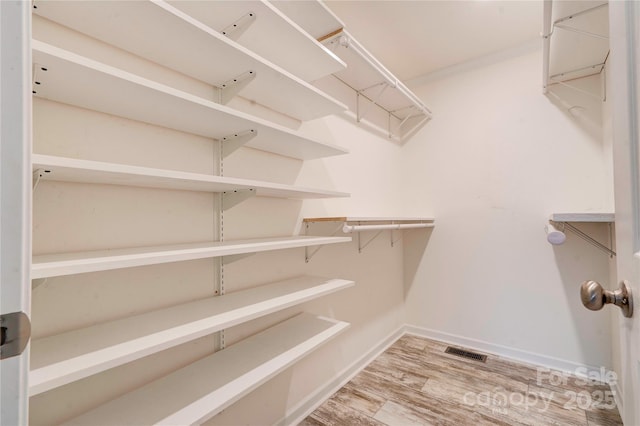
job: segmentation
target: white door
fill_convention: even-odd
[[[2,344],[0,348],[0,425],[26,425],[28,421],[28,346],[25,347],[29,337],[31,241],[31,56],[30,48],[31,28],[31,2],[18,0],[14,1],[0,0],[0,307],[2,334]]]
[[[622,403],[621,412],[625,425],[640,425],[640,142],[639,138],[640,76],[640,4],[635,1],[610,1],[610,31],[611,89],[609,95],[613,105],[613,117],[615,197],[617,269],[618,280],[627,280],[630,284],[635,303],[633,317],[629,319],[623,318],[622,314],[616,316],[620,334],[620,370],[618,380]],[[612,282],[611,288],[616,287]]]

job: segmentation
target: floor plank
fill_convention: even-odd
[[[382,426],[385,424],[376,420],[372,417],[368,416],[353,408],[342,404],[332,399],[329,399],[316,410],[312,413],[311,417],[316,421],[320,422],[320,424],[330,426],[344,425],[361,426]]]
[[[610,405],[611,390],[608,385],[595,380],[587,380],[489,354],[486,362],[458,357],[444,352],[448,344],[412,335],[404,335],[303,421],[302,426],[339,425],[378,425],[401,426],[426,425],[463,425],[592,426],[622,426],[617,408]]]

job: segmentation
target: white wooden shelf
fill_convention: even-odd
[[[334,34],[342,30],[345,26],[343,22],[329,9],[322,2],[315,0],[300,2],[293,2],[289,0],[272,0],[269,2],[279,9],[313,37],[318,40],[326,38],[329,34]]]
[[[29,377],[30,395],[35,395],[100,372],[247,321],[353,286],[354,281],[307,276],[303,276],[232,293],[182,304],[168,308],[35,340],[31,344],[31,369]]]
[[[148,247],[93,251],[70,253],[39,255],[33,257],[31,278],[35,279],[140,266],[234,255],[292,248],[348,242],[352,239],[348,237],[327,237],[296,236],[292,237],[283,237],[217,242],[207,242]]]
[[[314,198],[349,197],[346,193],[297,187],[289,185],[226,177],[134,166],[35,154],[32,157],[34,171],[40,171],[41,180],[120,185],[181,190],[224,193],[233,191],[254,190],[256,196],[287,198]]]
[[[346,68],[346,64],[269,2],[265,1],[221,1],[211,2],[178,0],[168,2],[172,5],[193,17],[197,20],[225,35],[252,51],[306,81],[313,81]],[[234,31],[232,24],[238,22],[238,28]]]
[[[554,213],[550,215],[550,220],[556,222],[572,222],[595,223],[611,223],[615,222],[615,213],[597,212],[589,213]]]
[[[33,39],[34,81],[39,82],[34,87],[35,95],[47,99],[147,123],[221,140],[250,132],[254,135],[245,145],[254,148],[304,160],[342,154],[348,152],[337,146],[305,137],[284,127],[233,109],[146,79]],[[115,2],[129,4],[138,2]]]
[[[77,2],[35,1],[35,13],[97,39],[223,89],[221,99],[225,103],[236,94],[303,121],[317,118],[344,111],[347,107],[296,76],[264,59],[227,37],[163,1],[97,1]],[[212,14],[216,14],[224,5],[215,6],[215,2],[206,2],[201,5]],[[267,37],[259,42],[271,44],[275,42]],[[230,19],[234,11],[230,9],[223,19]],[[250,76],[252,81],[239,81]],[[268,8],[263,4],[262,11]]]
[[[347,116],[399,142],[404,142],[431,118],[432,113],[418,97],[344,29],[343,23],[319,0],[300,2],[277,1],[273,4],[304,29],[319,40],[347,64],[347,68],[333,73],[331,77],[324,78],[316,82],[316,86],[337,97],[348,105],[351,110]],[[371,114],[371,106],[378,108],[383,116]],[[337,84],[332,79],[338,79]]]
[[[544,42],[544,56],[545,64],[543,68],[545,89],[556,84],[562,84],[568,81],[601,73],[609,53],[609,40],[608,1],[554,1],[545,3]]]
[[[134,391],[117,398],[66,423],[72,425],[148,425],[152,424],[179,425],[201,424],[222,410],[346,329],[350,324],[303,313],[179,370]]]

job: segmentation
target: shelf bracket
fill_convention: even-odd
[[[255,78],[256,72],[250,70],[243,73],[236,77],[225,82],[218,86],[220,95],[219,100],[221,104],[226,104],[232,99],[245,87]]]
[[[237,20],[223,29],[221,33],[231,39],[236,40],[242,33],[248,29],[251,24],[256,21],[256,14],[253,12],[248,12],[242,16]]]
[[[582,35],[605,40],[609,40],[609,37],[579,29],[564,25],[560,24],[559,24],[554,27],[558,28],[563,29],[563,30],[573,32]]]
[[[245,190],[237,190],[230,192],[224,192],[223,195],[222,206],[222,210],[225,211],[250,198],[256,195],[256,189],[247,189]]]
[[[403,234],[401,231],[400,236],[400,237],[396,239],[394,239],[394,231],[392,230],[390,230],[390,243],[391,247],[394,247],[395,243],[400,242],[398,241],[402,240]]]
[[[398,124],[397,129],[397,136],[399,140],[404,139],[404,135],[410,135],[412,134],[431,118],[431,117],[423,112],[418,110],[419,111],[410,113]],[[410,119],[419,117],[422,116],[422,119],[407,131],[403,133],[402,128]],[[411,106],[398,110],[394,110],[389,114],[397,117],[397,113],[403,109],[408,109],[417,110],[412,104]],[[389,132],[391,138],[393,134],[391,128],[391,122],[389,122]],[[391,115],[388,119],[391,120]]]
[[[560,222],[550,221],[551,223],[555,223],[561,226],[562,230],[568,230],[572,232],[590,244],[594,246],[604,252],[608,254],[611,258],[616,256],[616,252],[587,234],[570,223],[566,222]],[[610,231],[611,236],[611,223],[609,223]]]
[[[305,263],[309,263],[309,262],[314,255],[323,247],[325,246],[322,245],[318,245],[320,246],[317,246],[312,249],[306,245],[305,250]],[[336,229],[329,235],[331,236],[335,236],[338,232],[342,231],[343,226],[342,222]],[[305,230],[304,235],[308,235],[309,225],[308,221],[305,225]]]
[[[222,155],[224,159],[231,154],[257,136],[257,130],[251,129],[246,131],[223,137],[221,140],[222,144]]]
[[[48,170],[40,168],[41,169],[37,169],[33,172],[32,189],[34,192],[42,177],[51,172],[52,171]]]
[[[358,253],[362,253],[362,250],[365,248],[383,232],[383,230],[380,230],[364,244],[361,244],[361,232],[357,232],[358,246]]]
[[[385,82],[381,82],[373,86],[357,91],[357,122],[359,123],[366,115],[369,111],[372,105],[378,105],[379,100],[389,86],[389,84]],[[368,96],[364,95],[364,92],[369,89],[377,86],[381,86],[381,89],[376,96],[375,99],[370,99]],[[369,101],[369,102],[361,112],[359,107],[360,101],[360,97],[363,97]]]
[[[244,254],[228,255],[223,257],[223,264],[226,265],[237,261],[254,255],[256,253],[242,253]]]

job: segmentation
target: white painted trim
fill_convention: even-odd
[[[404,330],[406,326],[402,326],[380,341],[381,342],[350,365],[337,374],[333,379],[306,398],[299,403],[280,420],[274,424],[279,426],[290,425],[297,425],[323,403],[327,399],[342,387],[354,377],[362,370],[396,341],[405,334]]]
[[[616,382],[610,384],[611,389],[614,395],[615,402],[617,406],[618,410],[621,415],[624,413],[624,401],[622,388],[620,386],[621,381],[617,380]]]
[[[536,51],[541,49],[541,43],[539,37],[513,47],[505,49],[477,58],[447,67],[441,68],[420,76],[410,79],[405,82],[410,89],[419,87],[431,82],[452,76],[453,75],[490,65]]]
[[[552,369],[573,374],[579,377],[586,377],[601,373],[601,367],[592,366],[523,350],[470,338],[411,325],[405,325],[405,334],[411,334],[443,342],[462,346],[466,348],[488,353],[516,361]],[[605,373],[605,379],[608,377]]]

